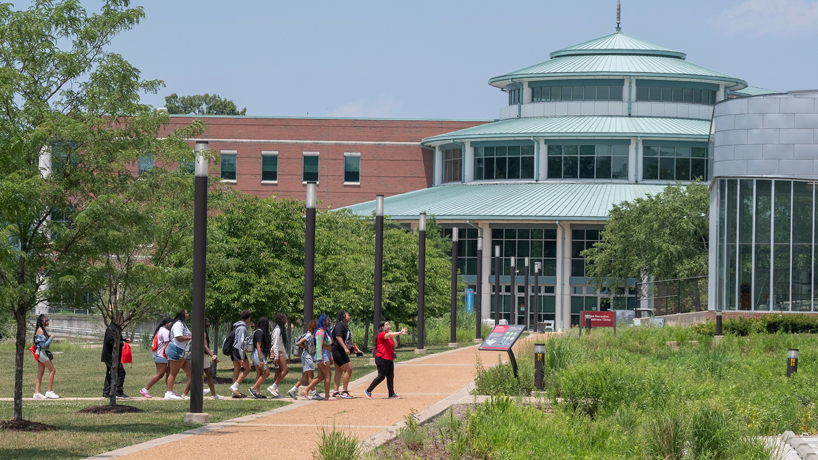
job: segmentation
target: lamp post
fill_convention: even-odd
[[[482,341],[482,282],[483,278],[482,261],[482,231],[481,231],[477,241],[477,262],[476,277],[477,279],[475,297],[476,329],[476,337],[475,341]]]
[[[539,290],[538,283],[539,271],[541,266],[541,262],[535,262],[534,267],[534,299],[535,307],[534,305],[535,313],[536,318],[539,314]],[[536,326],[537,321],[535,321],[535,330]]]
[[[544,367],[544,361],[545,343],[539,343],[534,345],[535,359],[535,389],[542,391],[543,389]]]
[[[199,141],[195,143],[194,216],[193,266],[192,283],[192,340],[191,349],[192,355],[190,413],[195,414],[201,414],[203,410],[203,384],[202,380],[204,355],[205,295],[206,271],[207,206],[208,168],[208,159],[205,153],[209,146],[208,142]]]
[[[799,349],[788,349],[788,354],[786,374],[788,378],[793,374],[797,372],[797,368],[799,353]]]
[[[425,344],[425,263],[426,241],[426,213],[420,213],[418,226],[419,234],[418,278],[418,325],[417,329],[418,333],[417,346],[416,353],[423,353]]]
[[[516,319],[519,315],[518,308],[516,302],[516,288],[515,284],[516,280],[516,264],[515,257],[510,257],[510,292],[511,296],[510,311],[513,312],[513,317],[509,318],[509,325],[513,319],[515,325],[517,323]]]
[[[450,308],[450,338],[449,347],[457,347],[456,332],[456,318],[457,314],[456,310],[457,306],[457,273],[458,241],[458,227],[452,227],[452,249],[451,262],[452,266],[451,273],[451,285]]]
[[[313,310],[314,302],[314,279],[315,245],[316,211],[316,198],[317,184],[314,182],[308,182],[306,192],[306,224],[305,247],[305,267],[304,290],[304,309],[303,332],[307,331],[308,324],[313,318],[314,314]]]
[[[501,264],[500,253],[501,249],[499,245],[495,245],[495,285],[494,283],[495,290],[494,296],[495,310],[495,320],[494,324],[495,326],[499,325],[500,315],[500,286]]]
[[[374,284],[374,308],[373,331],[373,359],[377,351],[377,334],[375,331],[381,319],[382,299],[383,250],[383,235],[384,213],[384,195],[377,195],[375,208],[376,212],[376,218],[375,229],[376,233],[375,246],[375,261]]]
[[[524,257],[524,288],[525,294],[524,301],[525,319],[524,323],[526,331],[530,329],[530,306],[529,283],[529,257]]]

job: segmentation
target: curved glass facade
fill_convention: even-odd
[[[766,311],[816,311],[814,262],[816,239],[815,182],[807,181],[760,179],[718,179],[717,200],[718,226],[716,291],[718,308],[725,310]]]

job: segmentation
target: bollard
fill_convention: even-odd
[[[542,391],[543,389],[544,367],[544,357],[545,345],[541,343],[534,345],[535,359],[535,385],[536,389]]]
[[[716,315],[716,331],[715,335],[718,336],[722,336],[722,312],[717,310]]]
[[[591,325],[591,319],[590,317],[586,317],[586,326],[587,332],[590,332],[592,326]]]
[[[792,376],[792,374],[796,373],[797,369],[799,350],[790,348],[788,352],[787,366],[786,375],[788,378]]]

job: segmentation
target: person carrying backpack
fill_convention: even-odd
[[[324,381],[325,399],[329,401],[337,401],[336,397],[330,395],[332,371],[331,354],[329,350],[331,343],[330,335],[328,330],[330,323],[329,317],[325,314],[321,314],[317,323],[317,328],[314,334],[314,342],[316,346],[315,357],[315,362],[318,367],[318,376],[310,382],[308,386],[302,391],[302,395],[305,399],[309,399],[308,394],[322,381]]]
[[[297,339],[295,347],[301,350],[302,376],[296,383],[287,393],[292,399],[297,399],[298,389],[302,384],[309,384],[313,377],[315,366],[314,357],[316,345],[313,335],[317,327],[318,321],[315,318],[308,323],[308,331]],[[313,397],[313,399],[319,400],[324,398],[316,393]]]
[[[49,335],[46,328],[50,321],[45,314],[41,314],[37,319],[34,338],[35,352],[38,359],[38,371],[35,383],[35,392],[32,399],[60,399],[52,390],[56,372],[51,358],[54,357],[48,349],[54,337],[53,333]],[[48,390],[44,396],[40,392],[41,384],[45,369],[49,370]]]
[[[270,326],[270,322],[267,317],[263,317],[258,320],[257,328],[250,336],[246,337],[243,345],[251,343],[253,347],[251,358],[253,364],[256,370],[256,381],[254,385],[249,391],[256,399],[266,399],[266,396],[260,393],[261,386],[270,373],[269,367],[265,358],[269,355],[271,346]]]
[[[153,352],[153,358],[156,368],[156,374],[149,379],[145,387],[140,390],[140,394],[147,399],[153,398],[149,393],[151,387],[164,377],[166,378],[169,374],[168,359],[164,356],[165,348],[170,341],[170,329],[173,323],[171,317],[166,317],[160,322],[155,331],[151,348]]]
[[[233,330],[224,341],[223,354],[225,351],[225,347],[229,345],[230,356],[233,364],[233,383],[230,388],[234,398],[242,398],[247,396],[239,392],[239,384],[249,375],[251,368],[246,352],[242,349],[242,344],[245,340],[250,322],[251,314],[249,310],[243,310],[240,315],[240,320],[233,324]],[[233,336],[231,341],[231,335]]]

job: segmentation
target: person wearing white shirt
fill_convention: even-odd
[[[187,384],[183,394],[186,395],[189,393],[191,381],[191,363],[184,358],[185,348],[192,338],[192,335],[185,322],[190,318],[188,312],[183,309],[174,319],[170,332],[171,341],[166,348],[166,355],[169,362],[170,374],[167,380],[167,390],[164,399],[175,400],[186,398],[173,392],[176,377],[180,369],[184,371],[187,377]]]

